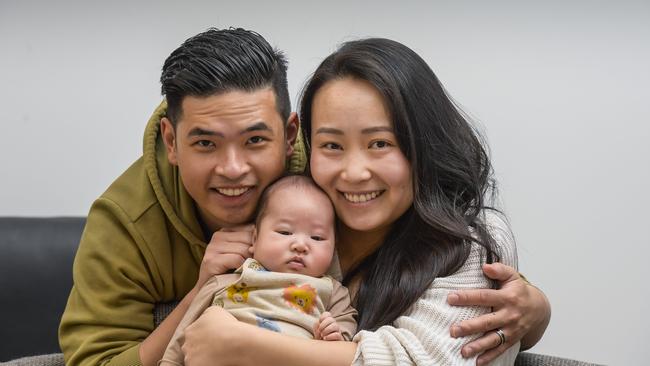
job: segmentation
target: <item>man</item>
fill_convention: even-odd
[[[286,59],[258,34],[240,29],[217,30],[211,29],[186,41],[167,58],[161,75],[162,92],[166,99],[150,118],[145,131],[143,156],[123,173],[91,207],[75,260],[73,272],[74,283],[59,329],[60,344],[68,365],[155,365],[162,355],[177,326],[197,292],[210,277],[239,267],[250,254],[252,225],[248,225],[262,191],[287,168],[295,172],[303,171],[306,161],[303,145],[298,139],[298,119],[291,111],[286,78]],[[476,318],[454,332],[456,336],[495,329],[494,319],[483,320]],[[156,303],[179,301],[176,309],[154,330],[153,310]],[[454,303],[494,306],[498,301],[481,293],[466,294]],[[496,347],[487,335],[474,342],[473,353],[492,348],[499,355],[508,344]],[[518,342],[520,334],[507,341]],[[545,323],[535,330],[543,332]],[[518,281],[520,295],[523,284]]]
[[[286,77],[287,60],[258,34],[240,29],[220,30],[211,29],[188,40],[170,55],[163,67],[161,82],[168,106],[162,105],[155,111],[146,128],[143,156],[124,172],[92,206],[74,264],[74,285],[59,329],[60,343],[68,365],[95,365],[108,361],[109,365],[155,364],[162,354],[177,325],[199,288],[213,275],[237,268],[249,254],[251,226],[235,226],[247,223],[253,215],[259,196],[265,187],[283,173],[288,158],[292,170],[301,171],[306,159],[300,143],[295,154],[293,146],[299,129],[296,114],[291,112]],[[153,310],[155,303],[181,300],[177,307],[156,330],[153,325]]]

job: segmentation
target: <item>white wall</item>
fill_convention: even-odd
[[[553,305],[553,319],[545,337],[533,351],[603,363],[625,365],[644,364],[650,356],[647,333],[650,290],[643,280],[650,277],[647,261],[650,253],[647,231],[650,179],[650,85],[650,4],[646,1],[537,1],[494,1],[405,3],[401,1],[324,1],[320,2],[234,1],[177,2],[173,6],[155,2],[78,1],[0,1],[0,119],[2,135],[0,146],[0,215],[85,215],[92,201],[140,154],[142,133],[147,117],[160,100],[158,77],[164,58],[186,38],[210,27],[240,26],[256,30],[289,55],[291,95],[295,97],[308,74],[340,42],[362,36],[383,36],[407,43],[427,60],[454,97],[483,125],[490,143],[504,203],[518,239],[521,270],[547,293]]]

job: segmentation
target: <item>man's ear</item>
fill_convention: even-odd
[[[174,127],[170,120],[166,117],[162,117],[160,123],[160,128],[163,141],[166,147],[168,159],[169,163],[173,165],[178,165],[177,158],[177,149],[175,133]]]
[[[299,130],[299,125],[300,125],[298,116],[296,112],[292,112],[289,117],[286,123],[285,132],[286,139],[287,145],[287,149],[286,156],[289,157],[291,156],[294,150],[294,144],[297,138]]]

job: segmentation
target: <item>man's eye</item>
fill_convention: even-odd
[[[339,144],[331,142],[328,142],[321,145],[322,148],[333,150],[342,150],[342,148]]]
[[[292,233],[288,231],[278,230],[280,231],[275,231],[278,233],[282,235],[291,235]]]
[[[317,241],[322,241],[326,239],[320,236],[311,236],[311,239]]]
[[[253,136],[247,140],[247,143],[252,144],[258,144],[264,142],[266,139],[264,137],[258,136]]]
[[[213,142],[208,140],[200,140],[196,142],[197,145],[203,148],[211,147],[214,146]]]

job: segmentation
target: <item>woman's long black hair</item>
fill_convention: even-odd
[[[423,294],[435,278],[453,274],[461,267],[469,255],[471,242],[475,242],[486,248],[486,262],[495,261],[494,240],[488,231],[482,216],[486,199],[494,190],[490,160],[478,134],[449,98],[435,75],[424,60],[403,44],[387,39],[373,38],[347,42],[322,62],[304,88],[300,103],[300,115],[308,148],[310,147],[312,105],[316,92],[329,81],[345,78],[354,78],[367,81],[381,93],[389,109],[399,147],[411,164],[414,199],[413,205],[394,223],[383,244],[355,268],[347,273],[344,284],[359,274],[361,281],[355,304],[359,313],[359,329],[372,330],[391,323],[410,308]]]

